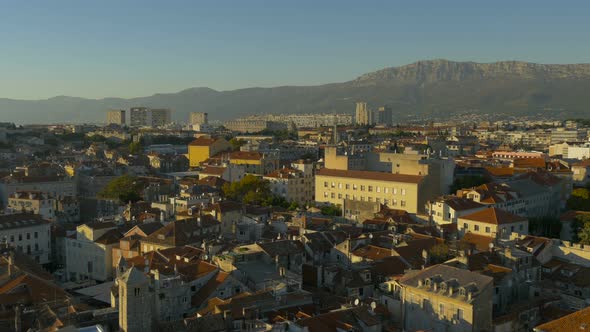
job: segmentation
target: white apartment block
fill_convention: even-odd
[[[18,191],[36,191],[43,192],[53,197],[76,196],[77,192],[77,187],[76,182],[73,178],[67,177],[41,176],[29,177],[27,176],[23,177],[9,176],[0,180],[0,198],[2,205],[6,206],[8,202],[8,197]]]
[[[101,223],[85,224],[76,227],[76,238],[71,238],[67,237],[65,242],[66,272],[66,280],[76,282],[90,280],[105,281],[110,279],[113,275],[112,252],[112,248],[114,244],[119,244],[118,240],[114,242],[109,241],[109,234],[106,234],[116,229],[116,225],[110,222],[105,222]]]
[[[51,239],[50,222],[38,215],[28,214],[22,214],[0,215],[0,238],[10,246],[15,248],[19,251],[27,254],[34,258],[39,264],[48,264],[51,260]]]
[[[38,214],[43,218],[47,220],[55,220],[55,200],[49,197],[46,193],[35,191],[20,191],[9,195],[7,209],[14,213],[24,212]]]

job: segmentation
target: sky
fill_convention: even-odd
[[[590,19],[590,1],[474,1],[434,0],[430,1],[314,0],[237,0],[233,1],[129,0],[0,0],[0,98],[42,99],[63,95],[89,98],[146,96],[151,94],[175,92],[192,87],[208,87],[220,90],[288,85],[310,85],[347,81],[367,72],[427,59],[442,58],[459,61],[491,62],[501,60],[518,60],[545,63],[590,63]]]

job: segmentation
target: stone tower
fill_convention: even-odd
[[[119,291],[119,326],[121,331],[128,332],[148,332],[152,331],[152,294],[149,289],[150,279],[140,270],[133,266],[117,279]]]

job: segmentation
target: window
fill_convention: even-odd
[[[392,192],[395,196],[397,193],[397,188],[392,188]]]
[[[439,306],[439,314],[442,316],[444,316],[445,312],[445,308],[443,303],[440,303]]]
[[[423,306],[420,308],[424,309],[427,309],[429,306],[429,300],[425,298],[422,301],[421,305]]]
[[[368,186],[368,191],[371,192],[373,191],[373,186]]]
[[[14,235],[11,235],[10,238],[10,242],[14,242]]]
[[[140,295],[140,288],[134,288],[134,295],[136,296]]]
[[[405,200],[401,200],[400,202],[400,206],[405,207],[406,205],[406,201]]]
[[[20,241],[22,241],[22,234],[19,234],[18,239]]]
[[[361,185],[360,189],[361,191],[365,191],[365,185]]]
[[[333,200],[335,197],[335,193],[331,193],[330,196]]]
[[[522,231],[523,229],[523,224],[520,224],[519,226],[519,230]]]
[[[342,195],[340,192],[338,195],[338,199],[342,199]]]
[[[324,187],[327,188],[328,186],[328,182],[324,182]]]
[[[331,182],[331,188],[335,188],[335,182]]]
[[[342,189],[342,183],[338,183],[338,188],[341,189]]]
[[[479,225],[474,225],[474,229],[475,231],[479,231]]]
[[[485,226],[487,227],[485,227],[485,232],[488,233],[492,232],[491,231],[490,227]]]
[[[458,320],[462,320],[463,318],[463,309],[459,309],[461,308],[457,309],[457,315],[456,319]]]
[[[353,190],[357,190],[357,185],[355,184],[353,184]]]
[[[378,185],[376,188],[376,192],[379,193],[381,192],[381,189]]]
[[[393,199],[392,201],[392,205],[395,206],[397,206],[397,199]]]
[[[389,188],[385,187],[387,188],[384,188],[384,193],[387,194],[389,193]]]
[[[26,235],[26,239],[29,240],[30,238],[30,233],[27,233]]]
[[[328,193],[326,192],[324,192],[324,197],[327,198],[328,197]]]
[[[469,228],[468,224],[466,223],[464,223],[463,226],[464,229],[468,230]]]
[[[345,186],[345,190],[346,188],[347,190],[350,189],[350,184],[346,184]]]
[[[34,238],[37,239],[38,237],[38,232],[34,232]]]
[[[401,189],[401,195],[406,195],[406,189]]]

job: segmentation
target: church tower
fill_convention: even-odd
[[[119,327],[121,331],[128,332],[148,332],[152,331],[152,294],[149,289],[150,279],[140,270],[133,266],[117,279],[119,291]]]

